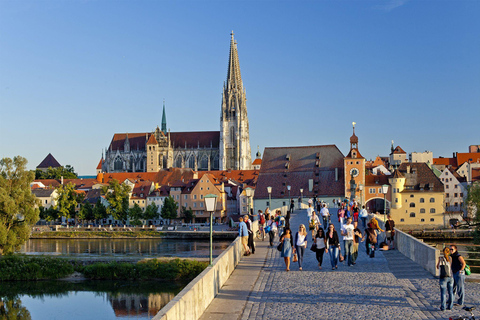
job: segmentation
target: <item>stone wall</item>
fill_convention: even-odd
[[[199,319],[231,274],[240,261],[243,256],[244,251],[238,236],[225,251],[213,261],[213,266],[208,267],[185,287],[179,294],[157,313],[153,320],[186,320]],[[254,220],[252,228],[254,232],[258,229],[258,222]]]

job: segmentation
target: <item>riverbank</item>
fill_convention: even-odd
[[[107,238],[112,239],[127,239],[131,238],[144,239],[152,238],[173,239],[181,239],[186,240],[190,239],[195,240],[208,240],[211,234],[207,231],[156,231],[152,230],[138,231],[78,231],[72,228],[71,231],[48,231],[31,233],[30,239],[103,239]],[[214,231],[212,234],[213,239],[218,240],[234,240],[238,235],[238,231]]]

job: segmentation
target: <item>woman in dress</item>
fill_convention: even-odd
[[[293,241],[292,234],[291,236],[291,231],[289,228],[285,228],[285,230],[280,239],[280,242],[284,243],[283,244],[282,250],[281,252],[281,256],[282,258],[283,256],[286,267],[286,271],[290,271],[290,259],[292,255]]]
[[[315,236],[316,252],[316,258],[318,262],[318,265],[320,269],[322,268],[323,256],[326,250],[325,247],[325,235],[324,231],[322,227],[319,227]]]
[[[453,290],[453,286],[454,282],[452,273],[451,268],[452,259],[450,256],[450,250],[447,246],[443,250],[443,257],[439,257],[436,268],[440,270],[440,266],[444,266],[445,273],[440,275],[440,279],[439,281],[441,293],[441,305],[440,310],[442,311],[446,309],[451,310],[453,306],[454,295]],[[448,302],[444,301],[448,290]]]
[[[339,251],[340,245],[338,235],[333,224],[330,224],[327,232],[325,240],[326,244],[326,247],[330,255],[332,270],[334,270],[338,268],[337,264],[338,260]]]
[[[302,267],[304,253],[307,246],[307,232],[305,226],[306,225],[300,224],[299,229],[295,236],[295,248],[294,253],[296,252],[298,257],[299,271],[303,270]]]

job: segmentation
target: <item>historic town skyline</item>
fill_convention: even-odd
[[[252,160],[259,144],[262,154],[265,147],[335,144],[347,155],[352,121],[356,121],[361,153],[368,159],[389,153],[391,140],[408,152],[431,150],[435,156],[451,156],[452,152],[466,152],[468,145],[478,144],[480,45],[476,32],[480,26],[477,16],[480,4],[468,1],[434,3],[417,1],[288,2],[227,2],[146,2],[139,5],[131,1],[116,3],[104,1],[36,2],[1,1],[0,6],[0,28],[5,31],[0,37],[0,109],[0,157],[25,156],[32,170],[50,152],[62,165],[71,164],[80,175],[94,174],[103,149],[109,145],[113,132],[151,132],[161,122],[163,98],[166,102],[168,126],[172,131],[219,130],[222,88],[228,60],[230,33],[233,28],[237,42],[243,81],[247,92]]]

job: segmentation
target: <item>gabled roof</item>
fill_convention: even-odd
[[[213,176],[217,180],[220,182],[226,182],[230,180],[236,181],[240,183],[246,183],[250,181],[256,182],[258,178],[259,172],[258,170],[223,170],[221,171],[217,170],[215,171],[198,171],[198,177],[201,178],[205,174],[209,174]]]
[[[103,162],[104,160],[102,159],[104,158],[100,159],[99,163],[96,168],[97,170],[101,170],[102,168]]]
[[[141,181],[136,183],[132,191],[132,195],[131,198],[134,199],[146,199],[146,198],[150,192],[150,188],[152,187],[153,182],[149,181]]]
[[[399,170],[395,169],[393,175],[392,174],[391,178],[405,178],[405,177]]]
[[[348,154],[345,158],[347,158],[352,159],[352,152],[355,151],[357,154],[355,158],[353,158],[354,159],[364,159],[364,158],[361,154],[358,149],[353,148],[353,149],[350,150]]]
[[[458,166],[461,166],[463,163],[468,162],[480,162],[480,153],[457,153],[457,162]]]
[[[39,188],[32,190],[32,194],[39,198],[42,197],[51,197],[52,193],[56,190],[54,189],[44,189]]]
[[[115,179],[121,182],[129,179],[132,181],[152,181],[161,185],[166,185],[182,179],[186,181],[193,178],[194,172],[189,168],[170,168],[168,169],[163,169],[157,172],[129,172],[107,173],[97,175],[97,181],[107,183],[111,180]]]
[[[392,177],[389,175],[372,175],[370,174],[365,176],[365,187],[377,185],[389,184],[389,183],[388,179]]]
[[[158,143],[154,135],[152,135],[154,134],[150,135],[149,140],[148,138],[147,144],[158,144]]]
[[[398,146],[394,149],[393,154],[406,154],[406,152],[399,146]]]
[[[61,167],[61,166],[51,153],[49,153],[46,157],[36,168],[39,169],[39,168],[46,169],[50,167],[54,168]]]
[[[402,163],[398,169],[398,171],[404,175],[406,179],[405,183],[406,191],[419,191],[427,185],[430,191],[439,192],[444,192],[444,188],[443,184],[437,176],[433,172],[426,163]],[[410,173],[406,173],[409,166],[410,168]]]
[[[261,165],[262,161],[262,159],[258,158],[257,158],[253,161],[252,165]]]
[[[455,158],[448,158],[441,157],[437,158],[433,158],[433,164],[436,165],[451,166],[455,168],[457,167],[457,159]]]

